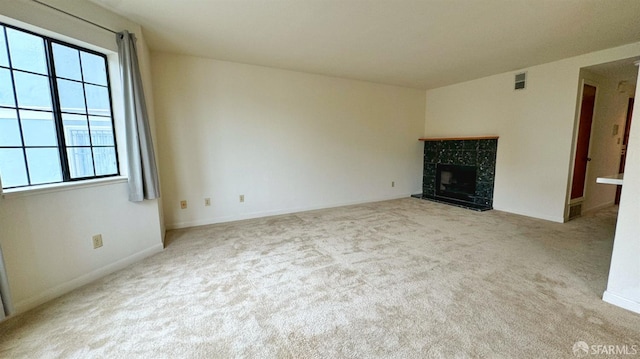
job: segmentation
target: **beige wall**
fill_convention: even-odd
[[[404,197],[420,191],[422,167],[422,144],[418,142],[424,123],[424,91],[193,57],[152,52],[152,62],[164,207],[167,226],[175,228],[362,202]],[[182,210],[179,206],[179,200],[188,200],[188,209]],[[204,197],[211,197],[212,206],[204,207]],[[245,203],[238,202],[240,194],[245,195]]]
[[[18,311],[26,310],[158,251],[162,250],[161,219],[158,200],[135,204],[127,201],[127,183],[123,180],[85,187],[75,187],[41,192],[19,193],[8,193],[0,202],[0,244],[3,250],[14,301]],[[108,53],[114,104],[114,111],[121,163],[124,169],[124,148],[121,104],[115,38],[113,34],[51,10],[33,1],[0,1],[2,21],[31,29],[57,38],[103,51]],[[150,88],[148,61],[148,52],[139,26],[87,2],[53,1],[48,2],[67,11],[118,30],[125,28],[137,34],[140,39],[138,44],[145,83]],[[104,247],[93,250],[91,236],[100,232],[103,236]]]
[[[631,310],[640,313],[640,188],[640,107],[636,101],[634,111],[627,152],[627,157],[620,205],[607,288],[603,299],[608,302]]]
[[[585,188],[585,197],[583,205],[583,212],[598,209],[613,204],[615,199],[616,186],[600,184],[596,183],[596,177],[610,176],[618,173],[622,140],[626,118],[629,97],[635,97],[635,86],[626,86],[621,89],[617,88],[619,81],[626,79],[610,75],[602,75],[586,70],[581,70],[580,78],[590,84],[597,86],[596,102],[592,126],[592,132],[590,140],[590,155],[592,159],[589,163]],[[613,135],[613,125],[618,125],[618,133]]]
[[[528,75],[527,90],[514,91],[513,86],[515,71],[427,91],[426,96],[425,137],[499,135],[494,200],[494,209],[560,222],[564,221],[568,182],[572,161],[574,125],[576,110],[580,68],[592,65],[640,55],[640,44],[636,43],[524,69]]]

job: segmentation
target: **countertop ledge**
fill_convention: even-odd
[[[616,175],[611,176],[607,176],[599,177],[596,179],[596,183],[604,184],[623,185],[623,177],[624,175],[625,174],[621,173]]]

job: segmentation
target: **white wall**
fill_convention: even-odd
[[[152,63],[165,217],[168,227],[182,227],[325,207],[403,197],[420,191],[422,167],[422,144],[418,141],[424,125],[424,91],[180,55],[152,52]],[[180,210],[179,201],[188,200],[188,209]],[[206,208],[202,200],[211,197],[212,205]],[[245,203],[238,202],[240,194],[245,194]]]
[[[608,302],[631,310],[640,313],[640,203],[640,146],[640,108],[636,101],[634,108],[632,123],[627,151],[624,180],[621,197],[608,283],[603,299]]]
[[[618,82],[625,79],[612,76],[603,76],[584,69],[580,73],[580,78],[597,86],[596,100],[589,154],[592,159],[589,163],[585,189],[585,199],[583,205],[583,212],[594,210],[613,204],[615,199],[616,186],[600,184],[596,184],[596,178],[617,174],[619,169],[620,155],[628,105],[628,97],[634,97],[635,86],[625,86],[622,93],[618,88]],[[613,135],[613,125],[618,125],[618,133]]]
[[[2,229],[1,242],[14,302],[18,311],[24,311],[156,252],[162,249],[156,201],[150,201],[139,204],[128,202],[126,181],[95,186],[17,196],[9,194],[0,201],[0,225]],[[93,249],[92,236],[96,234],[103,234],[103,248]]]
[[[161,217],[158,201],[149,201],[142,204],[128,203],[125,182],[111,180],[96,186],[69,188],[25,194],[7,194],[4,199],[0,199],[0,244],[3,249],[11,288],[16,309],[20,312],[26,310],[108,273],[162,249]],[[114,112],[116,123],[116,135],[122,145],[121,101],[117,95],[119,76],[113,53],[117,48],[114,34],[59,13],[32,1],[0,1],[0,11],[3,21],[19,26],[37,26],[31,29],[63,40],[110,52],[109,61],[114,93]],[[127,29],[137,34],[143,75],[149,88],[148,52],[139,26],[88,2],[51,1],[47,2],[67,11],[117,30]],[[104,247],[93,250],[91,236],[99,233],[103,235]],[[119,148],[122,166],[124,145]]]
[[[637,56],[640,52],[640,44],[636,43],[524,69],[528,78],[526,91],[513,91],[515,71],[427,91],[424,136],[429,137],[499,135],[496,170],[494,208],[505,211],[560,222],[564,221],[570,163],[572,163],[572,152],[580,68],[596,64]]]

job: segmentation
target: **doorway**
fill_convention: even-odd
[[[576,107],[573,137],[573,148],[567,185],[565,212],[565,220],[570,220],[586,213],[614,205],[616,196],[616,185],[596,184],[597,178],[617,175],[620,169],[624,138],[624,132],[626,121],[631,114],[629,99],[635,97],[638,69],[634,64],[639,58],[633,57],[581,68],[576,90]]]
[[[572,180],[570,202],[571,206],[569,219],[573,218],[581,214],[581,206],[577,205],[584,197],[587,176],[588,164],[591,160],[589,156],[590,141],[592,129],[597,89],[594,85],[583,83],[578,129],[574,162],[574,168]]]
[[[583,85],[579,125],[574,164],[574,171],[571,190],[571,200],[579,200],[584,197],[585,185],[588,164],[591,160],[589,154],[590,142],[597,88],[595,86],[585,83]]]

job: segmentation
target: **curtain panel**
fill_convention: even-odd
[[[160,198],[158,175],[148,117],[138,60],[135,35],[124,31],[116,34],[124,99],[124,107],[128,166],[129,200],[135,202],[151,199]]]
[[[0,310],[0,320],[2,320],[14,313],[14,310],[11,297],[8,279],[1,246],[0,247]]]

